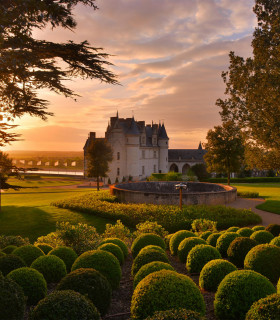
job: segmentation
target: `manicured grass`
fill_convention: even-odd
[[[48,187],[70,185],[76,185],[84,183],[84,180],[80,179],[75,179],[67,177],[50,177],[40,176],[40,179],[36,180],[27,179],[19,180],[21,179],[11,178],[9,179],[9,183],[13,185],[17,185],[19,186],[33,188],[44,187]]]
[[[237,191],[248,192],[246,191],[253,192],[258,192],[260,197],[261,197],[267,200],[263,203],[257,206],[258,209],[279,214],[280,214],[280,183],[260,183],[258,184],[233,184],[237,189]]]

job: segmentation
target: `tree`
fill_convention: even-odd
[[[101,52],[102,48],[91,47],[87,41],[77,43],[70,41],[63,43],[58,43],[35,39],[32,32],[36,29],[44,29],[51,24],[52,29],[59,27],[74,30],[76,26],[73,11],[74,7],[79,4],[87,5],[96,10],[95,0],[8,0],[0,2],[0,112],[5,120],[0,126],[0,146],[16,139],[17,135],[6,132],[11,127],[9,121],[27,114],[45,119],[52,114],[47,111],[48,101],[38,97],[39,89],[48,89],[58,94],[62,94],[66,97],[76,98],[78,95],[65,85],[65,80],[69,80],[77,77],[82,78],[98,79],[103,82],[117,84],[116,76],[106,67],[112,65],[107,60],[108,54]]]
[[[109,143],[104,139],[94,139],[91,143],[87,152],[86,158],[87,160],[87,176],[96,178],[97,182],[97,189],[99,192],[99,178],[102,177],[107,177],[106,173],[108,172],[109,168],[109,164],[113,159],[113,154],[112,149]]]
[[[191,169],[194,173],[196,177],[197,175],[198,180],[201,181],[210,177],[210,175],[208,171],[207,173],[207,169],[205,164],[203,163],[198,163],[200,164],[195,164],[195,165],[191,167]]]
[[[270,154],[279,155],[280,145],[280,36],[280,4],[279,0],[255,0],[254,11],[257,17],[258,25],[254,32],[252,42],[253,56],[245,59],[230,52],[230,65],[228,71],[221,74],[226,85],[225,95],[227,95],[226,99],[218,99],[217,104],[223,110],[220,112],[223,121],[233,120],[237,122],[239,126],[243,131],[248,145],[253,145],[255,150],[251,155],[257,162],[259,154]],[[275,157],[270,161],[267,157],[266,165],[273,169]],[[280,164],[278,162],[277,167],[279,168]]]
[[[207,169],[209,172],[226,173],[227,175],[227,182],[230,186],[230,174],[239,170],[241,166],[243,160],[244,152],[243,142],[240,130],[232,121],[223,122],[222,126],[215,126],[213,130],[209,130],[206,137],[207,141],[205,148],[207,152],[204,156],[207,165]]]

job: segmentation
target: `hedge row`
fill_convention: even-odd
[[[231,183],[255,183],[272,182],[280,182],[280,177],[248,177],[246,178],[231,178]],[[207,179],[204,179],[203,182],[220,183],[227,183],[227,178],[211,178]]]

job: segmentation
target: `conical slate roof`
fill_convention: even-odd
[[[166,130],[164,124],[162,124],[161,126],[160,124],[158,138],[161,139],[169,139],[167,135]]]
[[[128,129],[126,133],[129,134],[135,135],[139,135],[140,133],[138,126],[134,119],[134,117],[132,117],[131,123],[129,128]]]

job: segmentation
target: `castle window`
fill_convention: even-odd
[[[120,168],[117,168],[117,176],[121,175],[120,174]]]
[[[156,165],[154,165],[154,173],[156,173]]]
[[[120,160],[120,152],[117,152],[117,160]]]
[[[145,150],[142,150],[142,157],[144,160],[145,156]]]
[[[157,158],[157,152],[154,150],[153,154],[154,158]]]
[[[142,175],[146,174],[145,173],[145,166],[142,166]]]

